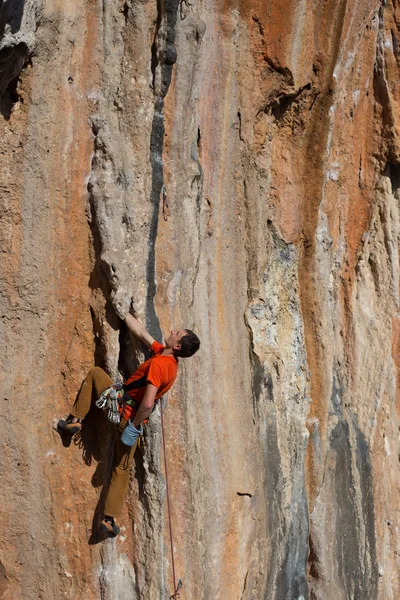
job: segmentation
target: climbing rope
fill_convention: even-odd
[[[166,485],[167,505],[168,515],[169,529],[171,552],[171,559],[173,576],[174,592],[170,597],[170,600],[178,600],[179,596],[179,592],[182,587],[182,581],[178,579],[178,584],[176,584],[176,580],[174,558],[172,527],[171,519],[170,500],[169,494],[168,475],[167,465],[166,450],[164,427],[163,414],[164,413],[163,406],[163,401],[161,401],[161,416],[162,436],[163,446],[164,462]]]

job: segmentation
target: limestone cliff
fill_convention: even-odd
[[[133,304],[140,317],[157,339],[173,327],[189,327],[200,334],[202,349],[193,359],[182,360],[178,382],[169,395],[166,421],[177,575],[183,579],[182,600],[397,600],[400,596],[400,479],[399,456],[400,301],[399,294],[400,178],[399,128],[400,6],[397,0],[202,0],[107,0],[3,0],[0,6],[0,135],[1,381],[2,532],[0,546],[0,597],[6,600],[160,600],[172,594],[170,557],[164,509],[165,487],[161,457],[160,414],[156,409],[147,428],[145,450],[137,455],[119,539],[97,543],[96,530],[110,465],[113,432],[99,411],[90,413],[78,439],[64,448],[52,422],[67,413],[88,368],[95,362],[115,378],[129,375],[143,355],[118,318]]]

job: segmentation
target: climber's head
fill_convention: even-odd
[[[192,331],[188,329],[183,329],[181,330],[172,330],[169,337],[166,340],[166,347],[172,349],[175,356],[178,357],[189,357],[196,353],[200,346],[200,342],[196,334]]]

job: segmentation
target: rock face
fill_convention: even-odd
[[[193,359],[181,360],[179,379],[169,396],[166,423],[176,572],[183,580],[183,600],[397,600],[400,596],[399,428],[400,330],[399,265],[400,205],[399,109],[400,9],[397,0],[273,0],[206,2],[126,0],[113,1],[4,0],[0,8],[1,173],[0,178],[2,460],[0,595],[1,599],[168,600],[173,586],[166,520],[159,408],[147,428],[145,450],[137,453],[120,537],[97,544],[96,531],[110,468],[113,433],[100,412],[90,412],[79,437],[66,448],[51,423],[67,413],[88,368],[95,362],[115,378],[128,376],[144,356],[119,319],[132,304],[156,339],[173,327],[190,327],[202,338],[201,350]]]

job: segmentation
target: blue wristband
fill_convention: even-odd
[[[143,431],[142,425],[139,430],[132,424],[130,420],[129,420],[121,436],[121,442],[127,446],[134,446]]]

